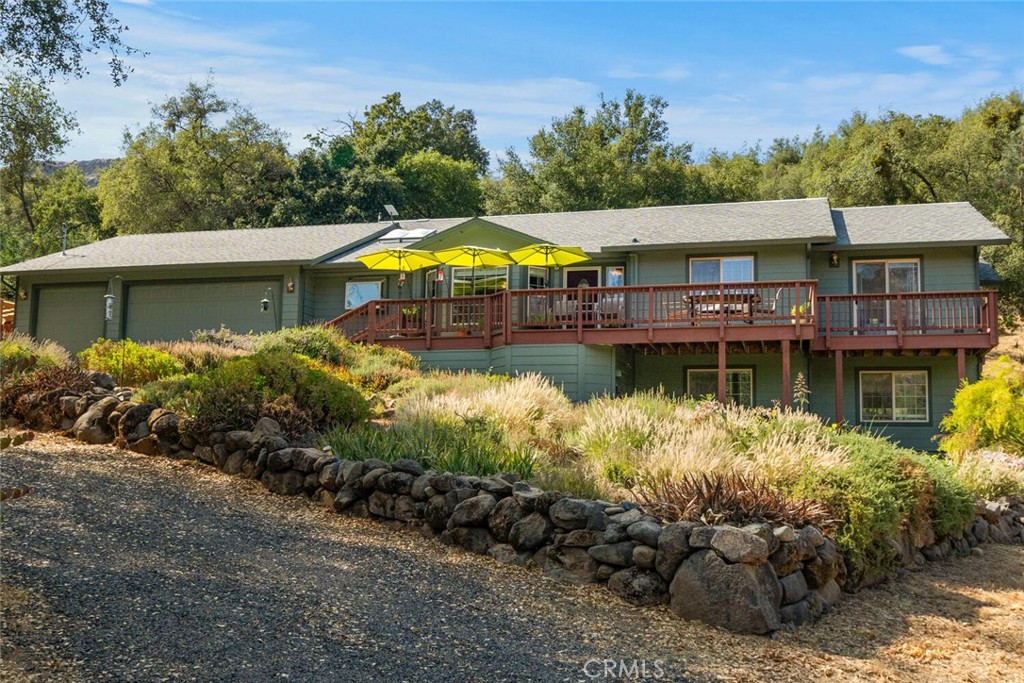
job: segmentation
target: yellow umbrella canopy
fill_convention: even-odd
[[[356,258],[370,269],[379,270],[388,270],[404,272],[413,271],[428,266],[441,263],[434,255],[427,251],[422,250],[395,248],[390,248]]]
[[[548,244],[535,244],[508,252],[510,257],[519,265],[547,267],[561,267],[588,260],[590,257],[579,247]]]

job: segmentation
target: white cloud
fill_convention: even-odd
[[[670,82],[682,81],[690,77],[691,71],[685,66],[681,64],[672,64],[663,67],[645,70],[627,66],[619,66],[608,71],[607,77],[618,80],[654,80]]]
[[[919,45],[902,47],[897,49],[898,53],[915,60],[931,65],[944,65],[951,64],[955,59],[946,52],[942,46],[938,45]]]

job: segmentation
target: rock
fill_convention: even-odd
[[[488,555],[498,562],[520,566],[526,566],[530,561],[534,554],[532,551],[516,551],[511,545],[502,543],[494,545],[488,550]]]
[[[837,603],[841,596],[842,592],[837,583],[833,580],[828,582],[817,590],[818,594],[827,606],[831,606]]]
[[[820,533],[812,527],[806,527],[796,531],[798,537],[794,543],[799,549],[799,556],[801,561],[810,560],[816,557],[817,553],[816,550],[817,546],[822,544],[815,542],[820,538],[824,540]]]
[[[621,567],[605,564],[600,564],[596,573],[595,576],[596,581],[601,582],[607,582],[614,573],[621,570]]]
[[[367,508],[371,515],[387,519],[395,519],[395,496],[381,491],[373,491],[367,499]]]
[[[776,538],[773,527],[767,523],[756,523],[747,525],[741,528],[755,535],[764,540],[768,547],[768,555],[772,553],[778,548],[780,541]]]
[[[148,424],[151,432],[155,434],[162,440],[168,442],[172,442],[180,439],[179,424],[179,417],[174,413],[161,409],[156,409],[149,417]]]
[[[783,606],[780,610],[780,620],[784,623],[796,628],[814,620],[815,616],[806,599],[794,604]]]
[[[804,575],[801,571],[796,571],[781,578],[780,582],[783,591],[782,604],[787,605],[793,604],[798,602],[804,598],[808,592],[808,587]]]
[[[448,473],[447,474],[437,475],[433,477],[430,485],[440,493],[447,493],[457,489],[472,488],[464,478]]]
[[[762,634],[775,630],[780,626],[779,609],[782,598],[782,588],[770,564],[763,562],[759,565],[741,564],[728,564],[713,551],[702,548],[683,561],[670,585],[671,610],[683,619],[695,619],[736,632]]]
[[[417,461],[412,459],[401,459],[391,463],[391,468],[393,472],[400,472],[412,475],[413,478],[418,477],[424,474],[425,470],[421,464]]]
[[[98,371],[90,370],[85,372],[92,383],[94,387],[98,387],[112,392],[116,387],[116,380],[112,375]]]
[[[450,508],[453,509],[459,504],[477,495],[477,491],[470,488],[464,488],[460,489],[456,489],[445,494],[444,494]]]
[[[744,529],[724,527],[717,527],[710,546],[725,559],[734,563],[757,564],[765,562],[769,557],[768,545],[762,538]]]
[[[76,420],[72,429],[76,439],[92,444],[101,444],[110,443],[113,439],[113,434],[108,423],[108,418],[120,402],[117,398],[112,396],[102,399],[92,405]]]
[[[511,495],[513,488],[513,484],[497,476],[482,478],[479,483],[479,489],[493,494],[499,497],[503,497]]]
[[[632,556],[633,548],[637,545],[632,541],[626,541],[614,544],[603,544],[590,547],[587,551],[593,558],[600,562],[621,567],[629,567],[632,563]]]
[[[349,509],[354,503],[362,498],[361,493],[352,488],[346,486],[340,489],[334,499],[335,510],[339,512]]]
[[[324,466],[320,471],[319,479],[321,487],[333,492],[339,491],[340,486],[337,481],[338,473],[340,466],[340,461],[337,460]]]
[[[305,475],[303,483],[303,489],[306,495],[312,497],[314,496],[319,488],[319,484],[318,473],[312,472]]]
[[[157,410],[157,405],[150,403],[144,403],[130,406],[122,412],[122,419],[117,423],[118,435],[129,443],[144,438],[149,435],[150,431],[148,424],[148,419],[153,411]]]
[[[979,517],[974,520],[971,530],[977,541],[983,543],[988,541],[990,525],[984,518]]]
[[[938,561],[943,557],[937,545],[933,545],[927,546],[921,549],[921,554],[929,561]]]
[[[283,436],[282,430],[278,422],[268,417],[261,417],[255,424],[251,432],[253,439],[263,441],[271,437],[279,437]]]
[[[261,483],[272,493],[280,495],[296,495],[303,492],[305,476],[300,472],[289,470],[281,472],[275,472],[269,471],[265,472],[261,478]]]
[[[548,543],[554,528],[550,519],[541,513],[533,512],[511,526],[509,534],[509,542],[516,550],[532,550]]]
[[[812,546],[816,548],[820,546],[824,543],[825,539],[819,530],[812,526],[805,526],[800,531],[801,535],[808,539]]]
[[[637,545],[633,550],[632,558],[633,564],[645,569],[651,570],[655,569],[657,553],[656,549],[646,545]]]
[[[315,472],[316,465],[324,455],[323,451],[313,448],[294,448],[292,451],[292,467],[297,470],[306,474]]]
[[[792,542],[796,540],[796,534],[793,528],[787,525],[773,528],[773,533],[779,542]]]
[[[665,526],[659,536],[655,563],[655,567],[661,577],[667,581],[671,581],[679,565],[691,552],[689,540],[692,531],[700,525],[693,522],[677,522]]]
[[[628,535],[634,540],[640,543],[656,548],[658,544],[658,540],[662,532],[662,526],[656,523],[648,521],[639,521],[628,526],[627,531]]]
[[[253,437],[251,432],[243,430],[235,430],[225,433],[225,445],[229,451],[242,450],[248,450],[253,444]]]
[[[548,562],[548,554],[552,546],[545,545],[535,551],[532,556],[528,564],[537,567],[543,571],[546,567]]]
[[[389,469],[385,468],[376,468],[369,470],[362,477],[359,486],[365,491],[371,491],[375,489],[378,481],[384,475],[389,473]]]
[[[537,501],[544,492],[541,490],[528,485],[524,482],[519,482],[513,485],[513,490],[512,494],[516,501],[523,509],[526,513],[535,512]]]
[[[508,543],[510,531],[513,525],[525,517],[526,513],[513,497],[507,497],[498,501],[488,520],[488,526],[495,539],[501,544]]]
[[[213,446],[213,463],[217,468],[222,468],[227,459],[228,453],[223,443],[218,443]]]
[[[194,456],[199,460],[208,464],[214,464],[214,458],[213,449],[208,446],[204,446],[200,445],[195,447],[194,452]]]
[[[996,502],[986,502],[980,512],[980,513],[988,524],[998,524],[1000,519],[1006,509],[1006,506]]]
[[[497,500],[489,494],[485,494],[472,497],[458,504],[454,509],[446,527],[450,529],[455,527],[472,526],[487,527],[488,517],[497,505]]]
[[[689,546],[693,549],[703,549],[710,548],[712,540],[717,530],[717,527],[705,526],[701,525],[692,528],[688,541]]]
[[[626,528],[616,523],[609,523],[603,532],[603,540],[596,543],[595,544],[603,542],[607,544],[625,541],[630,539],[629,535]]]
[[[426,505],[425,503],[415,501],[410,495],[398,495],[395,501],[394,513],[395,519],[405,522],[410,522],[422,518]]]
[[[279,436],[270,436],[259,442],[268,453],[271,453],[289,448],[290,446],[289,442],[284,438]]]
[[[246,460],[246,452],[243,450],[238,450],[231,453],[227,458],[222,469],[226,474],[233,475],[237,475],[241,473],[242,467]]]
[[[440,532],[445,530],[453,506],[449,505],[445,495],[438,494],[428,499],[424,514],[424,518],[430,528],[436,532]]]
[[[379,478],[376,483],[376,488],[386,492],[407,495],[411,493],[412,484],[416,480],[413,474],[403,471],[396,471],[392,470]]]
[[[580,499],[564,498],[551,505],[548,513],[552,521],[556,526],[569,530],[585,528],[589,529],[602,530],[607,526],[608,520],[603,511],[602,506],[594,501]]]
[[[72,419],[77,419],[79,416],[76,406],[79,397],[75,395],[62,396],[59,400],[60,409],[65,416]]]
[[[808,586],[813,589],[821,588],[830,581],[834,580],[836,573],[836,569],[835,565],[824,562],[816,556],[814,559],[804,562],[802,570]]]
[[[639,606],[651,606],[665,603],[668,599],[668,584],[656,572],[638,567],[633,567],[613,573],[608,580],[608,589],[631,604]]]
[[[625,508],[621,506],[612,506],[605,509],[605,514],[609,516],[620,514],[625,512]]]
[[[419,501],[426,501],[433,495],[428,493],[427,489],[435,490],[430,485],[431,478],[433,477],[433,473],[424,473],[416,478],[413,483],[410,492],[413,498]]]
[[[581,529],[571,531],[565,534],[557,535],[554,540],[554,545],[558,546],[581,547],[586,548],[597,545],[608,543],[606,539],[607,530],[604,532],[594,530]],[[622,540],[626,540],[626,537],[615,541]]]
[[[287,471],[292,469],[292,454],[294,449],[285,449],[269,453],[267,461],[267,469],[273,473],[277,473]]]
[[[489,549],[494,545],[493,539],[487,529],[479,527],[457,527],[441,534],[441,540],[450,544],[459,546],[471,552],[478,554],[487,554]]]
[[[544,574],[552,578],[578,584],[591,583],[596,580],[599,563],[585,549],[572,547],[564,547],[556,548],[552,547],[547,554],[547,562],[544,568]]]
[[[541,494],[536,500],[534,511],[544,514],[548,514],[552,505],[563,499],[571,497],[568,494],[556,491],[548,491]]]
[[[127,444],[127,449],[140,454],[151,456],[160,455],[165,452],[158,438],[151,433],[150,435]]]
[[[643,520],[644,515],[637,507],[609,517],[610,520],[615,523],[627,527],[635,523]]]

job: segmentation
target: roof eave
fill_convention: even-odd
[[[258,268],[290,266],[307,266],[310,262],[306,259],[300,260],[258,261],[214,262],[208,263],[204,262],[183,264],[165,264],[122,266],[90,266],[75,268],[65,268],[19,269],[15,266],[0,268],[0,275],[20,275],[74,274],[91,273],[103,274],[107,273],[140,272],[158,270],[171,270],[205,268],[229,268],[233,267]]]
[[[812,250],[819,251],[827,250],[846,251],[869,249],[890,249],[913,248],[986,246],[993,246],[1010,244],[1012,240],[1008,238],[992,238],[994,239],[970,240],[926,241],[888,243],[890,242],[841,244],[812,244]]]
[[[601,247],[601,252],[620,252],[653,251],[700,248],[722,248],[770,245],[805,244],[818,243],[831,237],[823,235],[810,236],[794,238],[718,241],[714,242],[704,241],[696,242],[661,243],[655,244],[634,243],[625,245],[610,245]],[[830,238],[835,239],[834,235]]]

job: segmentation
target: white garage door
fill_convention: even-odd
[[[104,335],[104,295],[106,291],[106,285],[90,285],[88,286],[44,286],[39,288],[34,336],[39,339],[50,339],[60,344],[73,353],[83,350]]]
[[[138,341],[190,339],[194,331],[216,329],[224,326],[238,333],[273,331],[278,328],[277,321],[281,320],[280,283],[274,281],[217,282],[134,285],[128,286],[127,301],[126,337]],[[268,311],[262,312],[260,302],[265,296],[272,302]],[[269,287],[272,294],[266,295]]]

